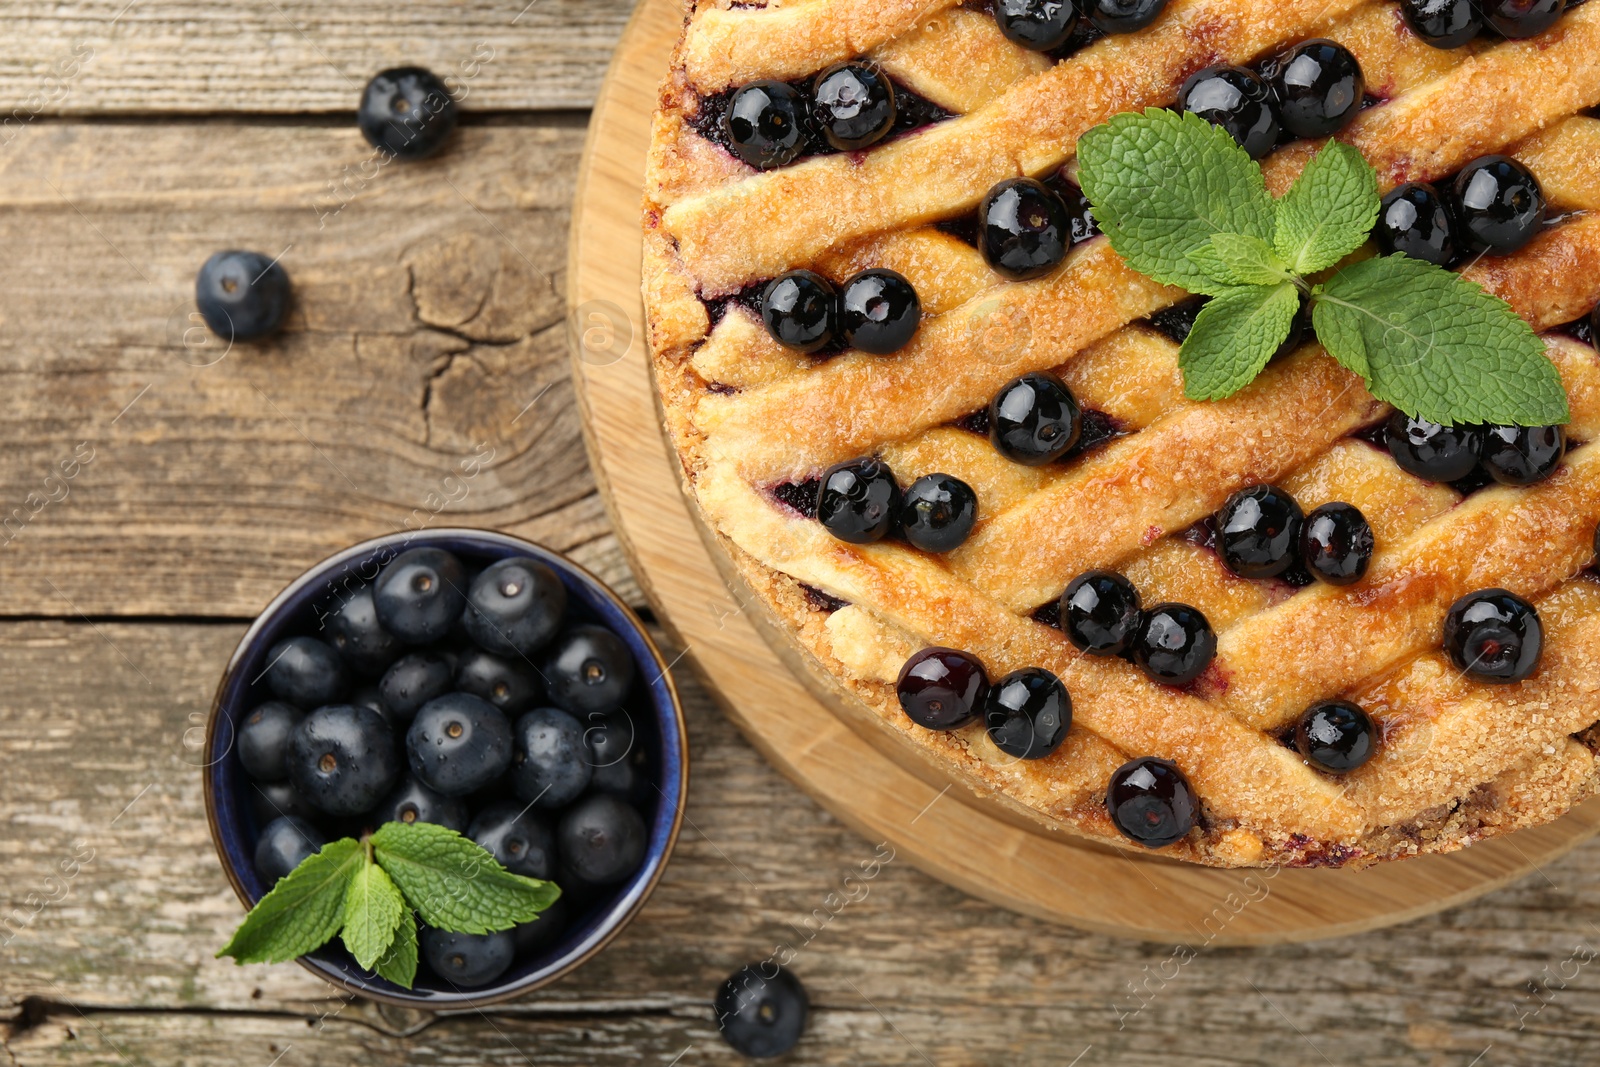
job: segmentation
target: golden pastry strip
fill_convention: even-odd
[[[956,115],[973,111],[999,96],[1013,84],[1049,69],[1053,64],[1051,57],[1018,46],[1003,36],[994,17],[984,12],[955,8],[930,15],[904,35],[887,42],[870,55],[883,70],[925,98]]]

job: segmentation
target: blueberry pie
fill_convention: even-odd
[[[1337,0],[1011,0],[957,5],[947,0],[692,1],[654,121],[644,197],[644,293],[654,371],[687,491],[733,569],[828,684],[961,782],[1041,821],[1102,842],[1215,866],[1354,866],[1436,852],[1556,818],[1600,787],[1600,354],[1600,4]],[[1187,112],[1227,132],[1282,197],[1331,136],[1357,150],[1378,176],[1371,239],[1346,264],[1382,253],[1456,271],[1507,303],[1542,338],[1571,408],[1564,425],[1441,425],[1390,407],[1322,346],[1305,298],[1276,305],[1290,337],[1243,390],[1217,401],[1189,399],[1179,352],[1206,300],[1134,271],[1098,229],[1076,153],[1082,137],[1119,114]]]

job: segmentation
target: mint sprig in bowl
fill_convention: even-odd
[[[659,880],[678,833],[687,782],[687,745],[679,704],[666,661],[631,610],[594,576],[560,555],[526,541],[485,530],[443,529],[399,533],[353,546],[310,568],[274,599],[243,636],[220,682],[206,732],[203,786],[212,835],[224,872],[245,907],[236,931],[218,938],[218,954],[256,965],[292,959],[338,987],[381,1001],[432,1010],[477,1006],[517,996],[556,980],[595,956],[636,915]],[[255,851],[273,804],[243,767],[237,747],[240,726],[252,710],[270,697],[264,678],[270,652],[280,641],[300,634],[327,637],[326,618],[400,552],[435,547],[455,554],[470,570],[519,556],[550,566],[565,590],[568,621],[605,627],[620,639],[634,665],[634,680],[622,708],[633,735],[627,743],[639,776],[631,799],[645,820],[644,859],[626,880],[600,885],[574,884],[561,872],[544,882],[506,872],[485,849],[449,829],[418,821],[377,823],[373,818],[344,820],[319,852],[274,884],[256,868]],[[468,938],[509,929],[517,936],[516,956],[503,974],[481,985],[454,984],[418,962],[417,933],[429,927]]]

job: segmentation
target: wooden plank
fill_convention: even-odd
[[[1263,950],[1207,949],[1196,936],[1188,962],[1174,962],[1173,948],[1083,934],[1006,912],[936,882],[895,858],[871,881],[842,884],[876,850],[793,790],[738,735],[692,679],[683,678],[696,776],[682,839],[663,882],[638,920],[596,960],[561,984],[491,1012],[431,1022],[425,1014],[344,1001],[297,966],[241,967],[211,957],[242,913],[213,858],[186,728],[199,718],[240,625],[38,622],[0,625],[0,881],[0,919],[30,910],[28,893],[59,897],[0,938],[0,1027],[13,1063],[271,1063],[310,1063],[397,1062],[405,1056],[441,1063],[665,1063],[693,1044],[683,1063],[734,1063],[709,1026],[706,1002],[723,975],[785,942],[820,1009],[796,1063],[1064,1064],[1093,1044],[1081,1063],[1167,1064],[1179,1034],[1188,1062],[1218,1064],[1318,1063],[1307,1037],[1333,1062],[1466,1064],[1493,1041],[1490,1063],[1582,1063],[1600,1029],[1600,966],[1568,963],[1580,946],[1600,950],[1600,845],[1589,843],[1524,882],[1449,913],[1375,935]],[[61,891],[59,863],[93,849]],[[1526,982],[1547,982],[1535,998]]]
[[[17,0],[7,4],[0,64],[0,146],[9,146],[9,134],[37,117],[53,115],[354,112],[364,83],[378,70],[397,65],[421,65],[446,78],[467,112],[588,107],[632,4],[626,0],[438,0],[253,0],[220,6],[199,0],[156,3],[146,0],[88,0],[66,6],[46,0]]]
[[[529,125],[474,127],[441,159],[384,168],[332,200],[326,188],[365,158],[358,134],[340,126],[62,123],[30,126],[0,161],[0,292],[0,374],[0,584],[4,613],[251,615],[306,565],[357,540],[410,525],[494,526],[569,551],[613,582],[627,582],[584,459],[565,358],[561,265],[581,125],[561,118]],[[230,246],[281,254],[298,299],[288,330],[275,342],[223,349],[192,323],[194,273],[210,253]],[[486,470],[469,478],[461,464],[492,454]]]

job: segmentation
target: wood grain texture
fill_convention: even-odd
[[[793,1064],[1065,1065],[1091,1045],[1078,1066],[1169,1064],[1180,1048],[1188,1064],[1276,1065],[1328,1062],[1464,1066],[1493,1042],[1486,1064],[1587,1064],[1600,1023],[1600,964],[1562,966],[1580,946],[1600,950],[1600,847],[1591,842],[1517,885],[1449,913],[1382,933],[1272,949],[1208,949],[1192,938],[1193,959],[1173,964],[1174,948],[1080,933],[995,908],[920,874],[896,857],[872,880],[842,885],[876,850],[782,780],[739,735],[692,679],[683,680],[696,774],[682,840],[663,882],[635,923],[593,963],[550,989],[487,1013],[442,1017],[348,1002],[295,965],[239,967],[211,956],[241,915],[206,838],[198,773],[183,733],[205,711],[215,671],[244,629],[239,625],[37,622],[0,626],[0,909],[0,1064],[238,1064],[383,1062],[526,1064],[666,1063],[692,1045],[680,1064],[740,1063],[716,1037],[706,1004],[721,977],[787,943],[817,1010]],[[58,889],[61,858],[93,852]],[[60,898],[27,918],[29,893]]]
[[[747,736],[786,774],[864,836],[888,839],[910,862],[971,893],[1011,909],[1091,930],[1159,941],[1201,930],[1216,944],[1262,944],[1336,936],[1408,920],[1472,898],[1529,873],[1600,829],[1600,801],[1580,807],[1561,820],[1446,856],[1426,856],[1361,870],[1217,870],[1082,842],[1014,801],[954,777],[953,770],[890,729],[798,647],[787,627],[743,581],[681,492],[679,461],[661,431],[649,438],[639,428],[660,425],[645,346],[597,346],[575,333],[573,366],[588,444],[623,545],[661,619],[686,642],[687,654]],[[602,307],[633,337],[645,337],[640,304],[641,230],[633,205],[640,197],[656,85],[679,29],[675,0],[646,0],[624,35],[592,120],[578,187],[569,264],[571,318],[587,322]],[[1217,914],[1215,903],[1243,900],[1253,904]]]
[[[627,0],[264,0],[219,5],[200,0],[86,0],[66,5],[43,0],[16,0],[5,7],[4,49],[0,51],[0,147],[18,126],[51,115],[246,113],[346,113],[353,117],[364,84],[376,71],[396,65],[421,65],[446,78],[467,112],[588,107],[632,4]]]
[[[564,121],[467,129],[444,157],[413,165],[394,164],[353,181],[344,199],[328,199],[326,184],[366,157],[358,133],[343,126],[67,123],[31,126],[0,160],[0,291],[0,375],[0,580],[6,614],[154,614],[250,616],[307,564],[358,540],[407,526],[451,524],[497,527],[567,551],[631,595],[586,467],[565,363],[561,260],[582,127]],[[212,251],[240,246],[282,256],[298,301],[285,332],[274,341],[225,348],[192,322],[194,273]],[[51,477],[81,444],[93,454],[72,479]],[[461,461],[493,452],[487,471],[463,478]]]

